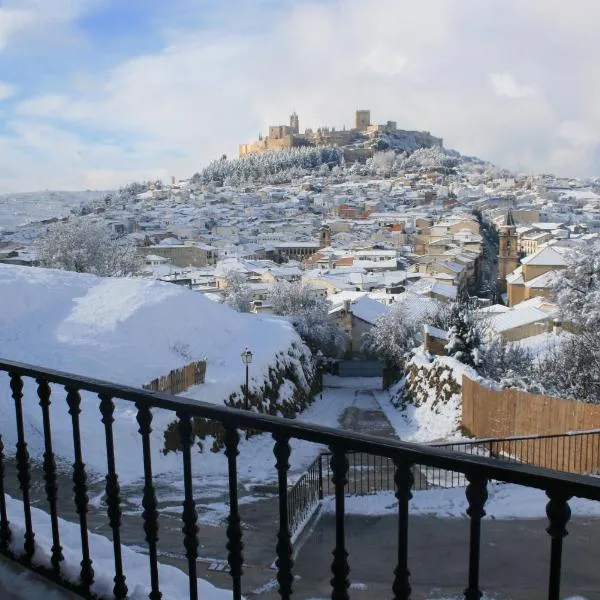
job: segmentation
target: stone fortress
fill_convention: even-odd
[[[291,114],[289,125],[273,125],[269,127],[268,135],[248,144],[240,144],[239,149],[239,156],[273,150],[307,146],[335,146],[344,147],[344,157],[346,161],[353,162],[358,161],[362,162],[373,155],[374,150],[386,150],[386,144],[379,141],[384,135],[393,140],[391,144],[387,142],[387,147],[393,147],[403,149],[403,141],[410,137],[410,142],[418,147],[443,146],[443,139],[432,136],[428,131],[407,131],[397,129],[397,121],[388,121],[384,124],[371,124],[371,117],[370,110],[357,110],[355,113],[354,128],[337,130],[333,127],[321,127],[316,130],[308,129],[300,134],[299,119],[295,112]],[[393,143],[395,139],[399,144]]]

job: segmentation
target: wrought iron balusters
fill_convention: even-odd
[[[153,483],[150,438],[152,418],[151,409],[147,405],[137,404],[137,419],[142,440],[142,445],[144,469],[144,487],[142,503],[143,509],[142,517],[144,522],[145,537],[149,550],[150,573],[151,579],[151,592],[149,596],[149,600],[160,600],[162,596],[159,585],[157,550],[158,534],[158,520],[157,501]]]
[[[107,457],[106,494],[107,513],[109,520],[109,524],[112,530],[114,555],[115,572],[113,593],[116,600],[121,600],[126,598],[128,590],[126,583],[126,578],[123,571],[120,530],[122,513],[121,511],[120,488],[116,471],[113,433],[114,411],[115,406],[111,396],[100,394],[100,410],[105,431]]]
[[[82,455],[80,424],[79,420],[81,397],[77,388],[66,386],[67,402],[72,422],[74,453],[75,460],[73,466],[74,498],[77,512],[79,516],[82,551],[82,556],[80,578],[83,589],[88,593],[94,578],[94,572],[90,555],[88,535],[87,515],[88,509],[87,477]]]
[[[345,500],[344,496],[349,464],[345,449],[335,445],[331,450],[332,454],[331,463],[332,477],[335,493],[336,546],[332,553],[334,557],[331,568],[333,576],[331,580],[332,590],[332,600],[348,600],[349,581],[348,577],[350,570],[348,560],[348,553],[345,547]]]
[[[394,459],[395,470],[394,479],[396,490],[395,495],[398,500],[398,563],[394,572],[394,580],[392,588],[394,595],[394,600],[409,600],[411,595],[410,576],[410,572],[408,568],[408,532],[409,502],[412,497],[412,488],[414,484],[414,478],[411,464],[399,458]]]
[[[233,425],[225,424],[225,453],[228,461],[229,495],[230,507],[226,534],[228,539],[227,545],[229,566],[233,584],[233,600],[241,600],[242,595],[241,586],[241,581],[243,561],[243,547],[241,523],[239,511],[238,497],[237,464],[239,434]]]
[[[179,431],[183,452],[183,471],[185,496],[182,517],[183,522],[184,544],[186,551],[186,555],[188,562],[188,569],[190,592],[190,600],[197,600],[197,570],[196,565],[198,541],[197,513],[193,493],[192,469],[191,464],[191,446],[193,442],[191,418],[188,412],[179,412]]]
[[[568,532],[566,526],[571,516],[571,510],[568,503],[570,496],[566,495],[562,492],[548,491],[547,494],[549,501],[546,506],[546,513],[549,520],[549,525],[546,530],[552,539],[551,544],[551,549],[548,600],[559,600],[560,594],[562,554],[563,538],[567,536]]]
[[[468,502],[467,514],[470,518],[469,568],[468,582],[468,586],[464,593],[466,600],[478,600],[483,596],[479,586],[480,553],[481,541],[481,520],[485,515],[484,505],[488,498],[487,483],[488,483],[486,478],[476,475],[467,474],[468,485],[466,491],[466,495]]]
[[[25,439],[22,403],[23,393],[23,382],[21,377],[13,373],[10,373],[10,385],[15,405],[17,432],[16,459],[19,485],[22,493],[25,525],[24,544],[24,560],[30,563],[35,551],[34,534],[32,526],[30,496],[30,484],[31,480],[30,467],[30,460]]]
[[[7,512],[6,501],[4,486],[4,445],[0,434],[0,551],[6,551],[8,548],[12,538]]]
[[[52,446],[52,439],[50,418],[51,390],[50,386],[47,381],[41,379],[37,379],[38,387],[37,392],[39,399],[39,403],[42,409],[44,440],[43,471],[44,469],[45,488],[47,499],[50,506],[50,514],[52,535],[51,562],[54,575],[57,576],[60,574],[60,564],[63,559],[62,548],[60,544],[60,539],[58,522],[57,495],[58,489],[56,464]]]
[[[275,443],[273,451],[276,459],[276,465],[278,480],[279,510],[279,528],[276,548],[277,556],[276,565],[278,569],[277,578],[281,598],[288,600],[292,594],[293,577],[292,570],[293,566],[291,536],[288,524],[288,510],[287,477],[291,450],[288,437],[274,434]]]

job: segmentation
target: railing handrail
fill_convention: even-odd
[[[565,493],[574,496],[600,501],[600,479],[582,475],[548,470],[522,463],[505,463],[492,458],[462,454],[441,448],[353,432],[341,432],[334,428],[212,404],[204,401],[158,392],[154,392],[9,360],[0,359],[0,370],[90,392],[136,403],[144,408],[159,408],[229,423],[233,427],[248,428],[335,447],[344,451],[349,450],[396,458],[404,462],[446,469],[481,477],[545,490]]]
[[[426,445],[443,448],[444,447],[458,446],[462,445],[466,446],[490,443],[498,443],[508,441],[520,441],[544,439],[574,437],[600,434],[600,429],[591,429],[587,430],[582,430],[553,434],[538,434],[518,435],[502,437],[474,438],[471,439],[441,442],[426,443]]]

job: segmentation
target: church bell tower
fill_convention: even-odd
[[[504,224],[499,227],[499,233],[498,273],[497,273],[499,293],[505,293],[507,289],[506,276],[516,269],[519,265],[518,240],[514,218],[510,209],[508,209]]]

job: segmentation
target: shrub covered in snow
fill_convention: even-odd
[[[271,304],[274,314],[289,317],[297,332],[313,351],[321,350],[325,355],[336,356],[343,350],[345,343],[345,332],[339,327],[331,322],[329,318],[329,304],[325,298],[316,295],[313,287],[303,283],[290,283],[282,281],[274,284],[270,291],[268,300]]]
[[[363,336],[363,347],[365,351],[375,356],[386,363],[390,367],[400,369],[404,367],[406,359],[411,350],[421,343],[421,328],[409,314],[407,307],[403,302],[393,303],[390,311],[378,317],[374,327]]]

